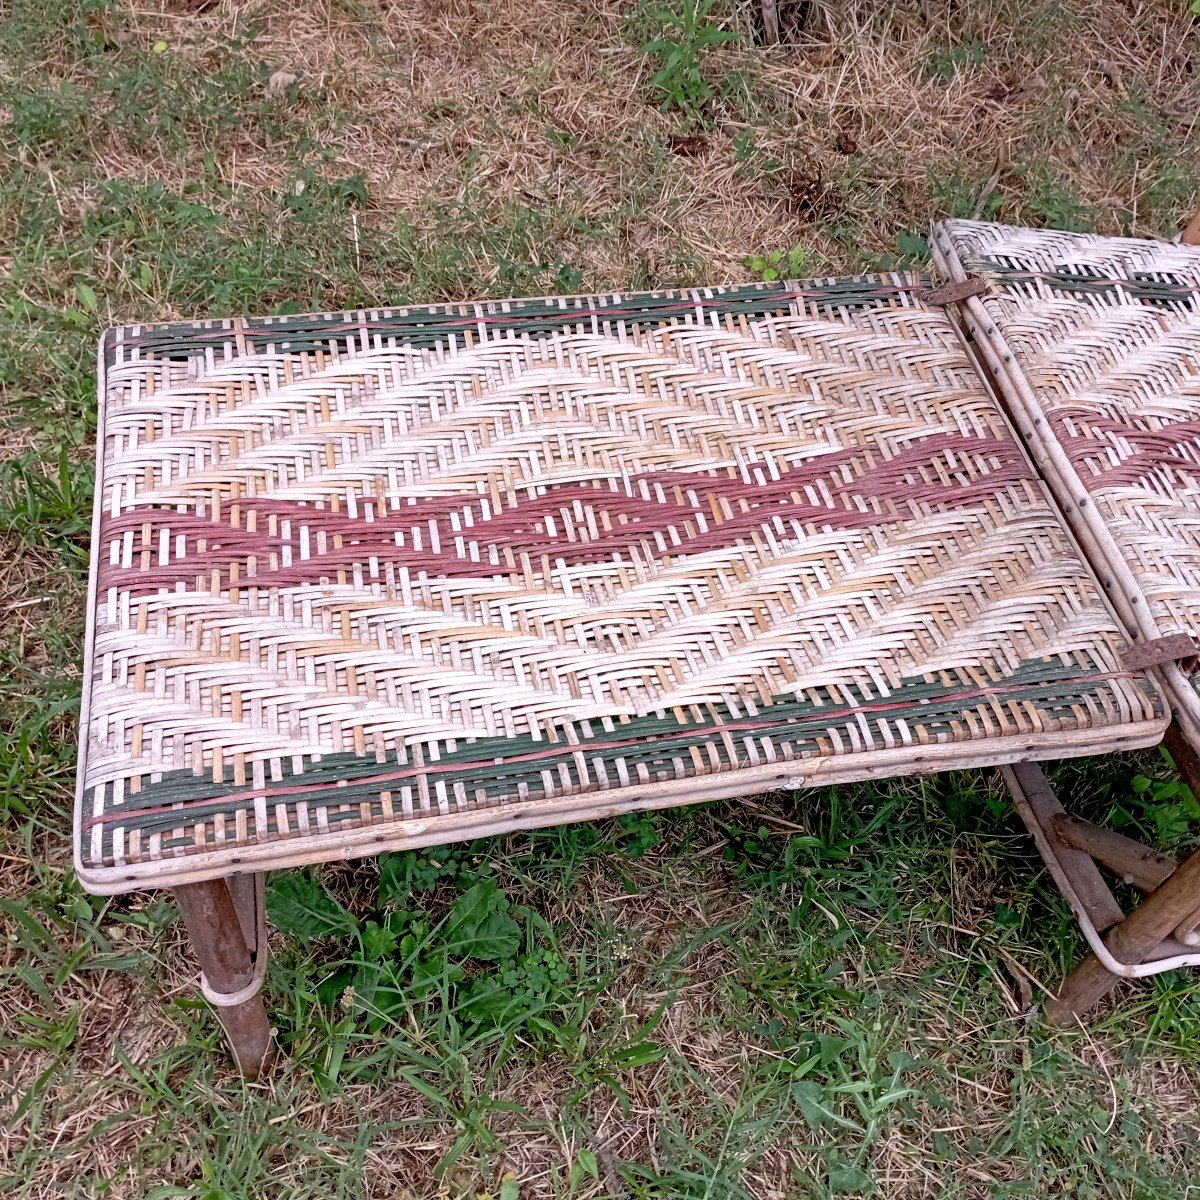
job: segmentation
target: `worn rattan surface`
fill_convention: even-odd
[[[1118,665],[1124,640],[943,311],[924,307],[918,279],[897,277],[114,329],[103,342],[101,445],[77,839],[81,876],[100,891],[346,855],[771,787],[1097,750],[1157,739],[1166,719],[1155,687]]]
[[[1141,637],[1200,631],[1200,249],[1157,242],[957,221],[946,223],[939,232],[963,270],[984,276],[991,288],[980,301],[1013,358],[1001,373],[1024,391],[1044,419],[1036,431],[1060,448],[1082,488],[1083,505],[1063,497],[1075,520],[1098,519],[1104,524],[1097,544],[1101,571],[1122,570],[1132,593],[1128,621]],[[1192,684],[1180,698],[1200,718],[1194,663],[1183,664]]]

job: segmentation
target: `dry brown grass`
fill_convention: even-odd
[[[596,1027],[611,1023],[615,1013],[637,1022],[667,1005],[654,1039],[669,1051],[661,1062],[627,1075],[628,1109],[607,1088],[593,1087],[572,1106],[577,1081],[559,1059],[518,1059],[499,1073],[492,1098],[520,1107],[488,1122],[502,1148],[467,1157],[436,1180],[433,1169],[459,1131],[402,1079],[386,1078],[323,1096],[303,1074],[284,1066],[248,1105],[225,1067],[211,1076],[187,1054],[163,1055],[187,1041],[187,1027],[167,1006],[192,989],[190,960],[178,934],[157,945],[128,926],[104,926],[120,947],[154,964],[152,981],[109,973],[71,977],[61,989],[62,1003],[78,1005],[82,1020],[74,1058],[43,1095],[37,1134],[45,1149],[37,1177],[27,1181],[22,1197],[89,1196],[84,1180],[108,1179],[108,1197],[142,1200],[152,1181],[184,1185],[200,1177],[215,1126],[270,1120],[270,1136],[248,1129],[246,1141],[263,1140],[263,1158],[280,1191],[230,1194],[327,1195],[304,1181],[329,1174],[327,1156],[342,1160],[372,1200],[476,1195],[510,1171],[520,1180],[522,1199],[556,1196],[552,1173],[562,1175],[581,1145],[597,1152],[602,1179],[578,1190],[578,1196],[634,1195],[615,1172],[621,1162],[666,1166],[672,1156],[662,1143],[664,1124],[702,1147],[720,1143],[713,1113],[734,1113],[743,1101],[748,1070],[774,1053],[752,1037],[731,1035],[722,983],[736,976],[736,950],[720,938],[701,943],[687,964],[687,985],[661,990],[649,973],[664,951],[717,926],[753,929],[754,900],[732,887],[726,872],[698,873],[669,853],[622,865],[625,882],[598,863],[561,902],[543,904],[546,917],[558,925],[593,922],[597,911],[610,913],[632,965],[608,993]],[[1072,1042],[1067,1061],[1039,1078],[1026,1070],[1045,1038],[1019,1014],[963,1002],[959,986],[916,986],[902,1007],[878,1010],[879,1047],[922,1054],[930,1064],[908,1082],[917,1091],[912,1119],[894,1121],[871,1155],[880,1195],[891,1197],[990,1196],[994,1185],[1029,1177],[1026,1157],[980,1151],[1013,1128],[1013,1105],[1025,1106],[1036,1121],[1088,1120],[1098,1133],[1117,1120],[1145,1122],[1149,1155],[1187,1161],[1200,1137],[1200,1089],[1193,1069],[1167,1055],[1149,1054],[1132,1061],[1125,1047],[1101,1033]],[[796,1179],[821,1177],[825,1137],[791,1125],[783,1136],[735,1150],[755,1156],[740,1176],[746,1195],[771,1200],[806,1194]],[[982,961],[970,939],[944,930],[930,942],[916,922],[908,929],[881,929],[904,948],[881,990],[894,1000],[929,968],[956,957],[968,964]],[[9,1060],[9,1085],[26,1086],[47,1066],[47,1055],[30,1053]],[[158,1097],[131,1073],[130,1062],[167,1091]],[[18,1150],[25,1131],[19,1122],[0,1150]],[[702,819],[698,835],[720,842],[720,834]],[[927,1088],[943,1093],[948,1104],[929,1104]],[[398,1130],[397,1121],[419,1117],[428,1123]],[[366,1139],[358,1168],[349,1148]],[[982,881],[1006,895],[1005,879]],[[113,1122],[101,1138],[92,1135],[105,1120]],[[848,986],[859,968],[850,961]]]
[[[727,81],[683,155],[669,148],[682,120],[647,102],[648,61],[635,47],[641,24],[628,3],[522,0],[428,3],[219,5],[195,17],[170,2],[121,10],[119,38],[169,42],[171,53],[204,68],[212,38],[264,29],[254,48],[272,68],[298,77],[298,109],[338,155],[328,170],[363,172],[371,192],[361,236],[401,218],[432,234],[439,233],[439,207],[465,205],[474,223],[503,223],[505,205],[532,206],[548,216],[563,258],[582,270],[585,287],[744,279],[746,254],[802,245],[816,269],[844,271],[895,248],[896,231],[920,229],[945,205],[945,187],[952,177],[977,190],[996,172],[1000,219],[1039,224],[1048,216],[1020,175],[1024,166],[1046,164],[1092,213],[1101,232],[1169,235],[1197,201],[1185,185],[1165,200],[1153,195],[1155,138],[1179,151],[1192,147],[1200,92],[1191,19],[1182,3],[1120,4],[1080,0],[1055,17],[1053,4],[1012,0],[949,5],[824,5],[788,45],[763,48],[733,42],[708,59],[708,77]],[[287,191],[296,169],[249,123],[221,141],[217,158],[222,180],[231,186]],[[195,158],[141,147],[132,152],[118,135],[94,146],[94,179],[150,176],[180,190],[197,177]],[[987,61],[944,80],[928,67],[970,35],[987,47]],[[775,160],[778,169],[752,176],[734,154],[733,137],[753,129],[760,161]],[[61,203],[85,208],[92,185],[84,184]],[[750,37],[749,10],[738,8],[732,24]]]

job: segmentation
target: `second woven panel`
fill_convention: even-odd
[[[980,276],[987,290],[966,304],[970,329],[1025,438],[1132,636],[1144,642],[1200,628],[1200,249],[1161,242],[950,220],[934,229],[935,254],[948,277]],[[1192,742],[1200,743],[1200,663],[1186,658],[1163,665],[1163,676]]]

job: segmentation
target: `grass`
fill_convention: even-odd
[[[222,1056],[170,903],[152,894],[105,900],[84,896],[69,868],[68,837],[94,429],[94,341],[107,322],[719,281],[778,273],[851,271],[922,260],[929,218],[950,213],[1131,234],[1171,235],[1200,204],[1195,148],[1197,34],[1186,4],[1032,0],[783,6],[786,45],[761,47],[752,5],[502,4],[222,3],[199,14],[183,1],[15,0],[0,14],[0,609],[0,864],[3,1097],[0,1191],[15,1198],[491,1197],[1092,1197],[1167,1200],[1200,1190],[1200,985],[1177,974],[1128,991],[1088,1032],[1052,1033],[1032,1016],[1044,990],[1080,952],[1081,941],[989,774],[968,774],[713,805],[274,877],[268,1002],[287,1054],[270,1083],[241,1085]],[[1057,781],[1076,809],[1178,846],[1193,812],[1154,754],[1061,766]]]

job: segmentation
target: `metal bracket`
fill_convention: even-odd
[[[989,283],[979,275],[968,275],[964,280],[945,283],[923,292],[922,297],[925,303],[937,306],[946,306],[984,293],[989,290]]]
[[[1137,670],[1194,657],[1200,652],[1190,634],[1184,633],[1175,633],[1156,638],[1135,643],[1121,655],[1122,665],[1128,670]]]

